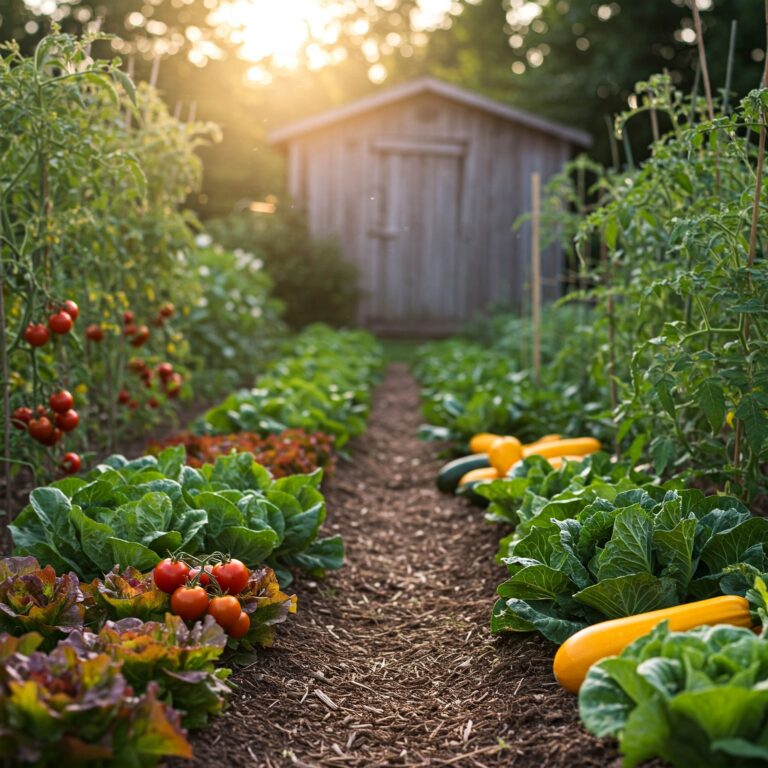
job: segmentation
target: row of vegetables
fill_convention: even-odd
[[[768,519],[753,515],[739,499],[725,495],[707,495],[678,481],[660,482],[629,459],[615,460],[592,437],[565,439],[551,434],[523,446],[517,438],[483,433],[472,437],[468,445],[477,452],[447,463],[436,479],[441,490],[460,494],[485,511],[485,520],[505,526],[495,561],[508,569],[490,619],[492,633],[538,632],[559,646],[552,669],[557,680],[570,692],[578,693],[581,720],[594,735],[618,738],[627,767],[658,756],[677,766],[763,765],[768,758],[768,698],[764,683],[768,670],[768,644],[758,630],[768,618],[764,575],[768,570]]]
[[[275,626],[297,610],[297,597],[283,592],[298,571],[317,577],[342,566],[344,554],[341,536],[319,537],[326,516],[321,465],[306,466],[309,472],[275,477],[248,452],[238,452],[241,442],[234,433],[206,447],[211,462],[188,463],[184,445],[188,438],[133,461],[114,454],[81,477],[67,477],[31,492],[29,502],[11,526],[15,556],[0,561],[0,757],[7,765],[155,765],[166,756],[192,756],[185,729],[198,728],[223,710],[233,686],[227,681],[233,665],[252,660],[256,649],[272,644]],[[251,399],[247,416],[260,425],[260,439],[280,445],[278,430],[329,425],[340,442],[364,429],[373,387],[381,367],[381,352],[372,338],[364,334],[313,327],[297,338],[292,357],[272,366],[255,391],[260,402],[269,404],[258,419]],[[335,449],[332,436],[300,432],[308,448],[302,462],[317,456],[330,466]],[[313,392],[312,408],[290,377],[334,368],[335,379],[322,379]],[[212,410],[221,419],[235,409],[227,406]]]

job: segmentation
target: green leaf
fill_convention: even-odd
[[[679,602],[679,597],[676,591],[674,582],[668,579],[661,579],[648,573],[636,573],[603,580],[573,595],[574,600],[599,610],[608,619],[617,618],[673,606]]]
[[[264,563],[277,545],[279,540],[277,534],[270,529],[256,531],[240,526],[225,527],[216,535],[206,534],[206,550],[211,551],[219,551],[230,554],[234,558],[241,559],[247,566],[252,567]]]
[[[710,378],[703,381],[700,385],[696,394],[696,398],[699,404],[711,426],[713,433],[718,434],[722,427],[725,417],[726,411],[726,407],[723,389],[721,384],[715,379]]]
[[[670,438],[664,437],[662,438],[656,438],[652,441],[651,448],[651,454],[654,466],[654,469],[657,474],[662,474],[675,457],[676,450],[674,441]]]
[[[768,435],[768,417],[763,406],[754,394],[745,394],[741,400],[735,412],[735,417],[743,421],[745,426],[747,442],[754,453],[759,454]]]
[[[638,503],[622,510],[620,514],[615,518],[611,540],[606,545],[599,557],[597,575],[600,580],[610,579],[621,576],[642,573],[652,574],[653,570],[653,520]]]
[[[110,545],[112,549],[112,558],[113,562],[122,568],[133,567],[140,571],[146,571],[151,569],[161,560],[160,556],[149,548],[139,543],[125,540],[115,537],[111,537],[106,540]]]
[[[768,543],[768,518],[756,517],[749,519],[733,528],[714,535],[706,544],[701,553],[701,559],[708,567],[711,573],[717,573],[723,570],[726,566],[738,563],[746,551],[755,545],[761,545],[764,551]]]
[[[497,587],[497,593],[504,598],[518,598],[522,600],[532,600],[551,599],[560,594],[571,591],[572,583],[567,575],[560,571],[543,564],[537,564],[524,567]]]
[[[98,572],[106,573],[114,566],[113,550],[109,540],[114,534],[113,529],[108,525],[94,521],[90,518],[77,506],[73,506],[70,515],[70,519],[78,532],[82,549]]]

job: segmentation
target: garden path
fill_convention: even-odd
[[[494,638],[486,630],[495,587],[505,573],[493,563],[499,531],[483,522],[481,512],[437,491],[433,482],[440,465],[434,445],[417,440],[420,406],[418,386],[403,365],[392,365],[377,393],[368,432],[351,445],[353,461],[342,463],[328,487],[329,520],[325,527],[343,534],[347,549],[346,567],[323,581],[298,581],[299,613],[278,629],[275,648],[261,654],[257,663],[233,676],[238,686],[228,713],[195,738],[196,764],[228,766],[342,766],[354,768],[389,766],[486,766],[612,768],[619,765],[617,751],[592,739],[579,725],[575,700],[559,688],[551,676],[552,645],[534,635]]]

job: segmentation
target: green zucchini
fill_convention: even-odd
[[[473,454],[453,460],[442,467],[437,477],[437,486],[439,490],[445,493],[454,493],[462,477],[471,470],[490,466],[489,455],[481,452],[480,454]]]

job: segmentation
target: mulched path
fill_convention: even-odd
[[[299,613],[279,628],[275,648],[262,653],[257,663],[233,676],[238,686],[228,713],[193,738],[196,760],[188,764],[236,766],[367,766],[515,766],[519,768],[618,768],[620,762],[614,744],[595,741],[579,724],[575,699],[560,689],[551,675],[554,646],[534,634],[493,639],[486,628],[495,588],[505,573],[492,562],[500,531],[482,521],[482,512],[437,491],[433,483],[440,464],[434,445],[416,439],[421,409],[417,385],[403,366],[394,365],[378,391],[368,432],[352,446],[354,462],[341,465],[328,490],[329,528],[344,534],[348,560],[343,570],[318,583],[298,581]]]

